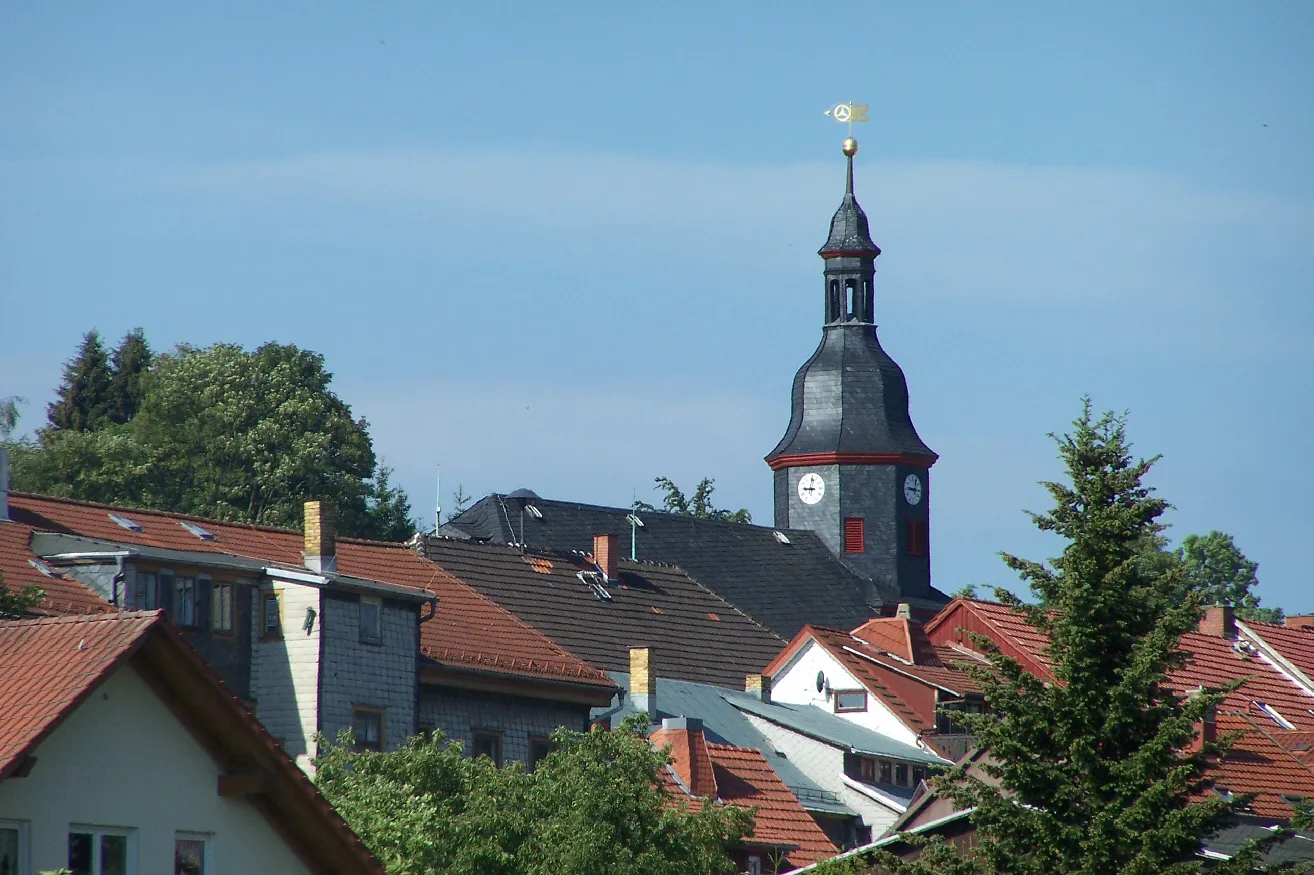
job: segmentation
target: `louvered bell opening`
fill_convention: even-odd
[[[844,535],[844,549],[846,553],[864,553],[864,520],[860,518],[846,518],[843,525]]]
[[[907,554],[916,557],[924,557],[928,555],[928,541],[927,520],[908,520],[907,525]]]

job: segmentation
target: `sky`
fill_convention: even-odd
[[[822,114],[837,101],[870,103],[870,124],[858,125],[857,192],[879,246],[875,300],[881,342],[907,373],[914,424],[940,458],[931,473],[933,583],[949,593],[969,584],[1020,587],[997,553],[1045,559],[1062,548],[1023,513],[1050,506],[1041,482],[1062,475],[1050,434],[1066,430],[1088,394],[1097,408],[1125,411],[1137,454],[1162,456],[1148,480],[1172,506],[1170,537],[1221,529],[1258,563],[1264,604],[1314,612],[1305,541],[1314,526],[1314,346],[1309,342],[1314,266],[1314,5],[1307,2],[899,3],[222,3],[9,3],[0,38],[0,396],[22,395],[23,428],[36,427],[83,332],[96,327],[112,342],[139,325],[157,351],[181,344],[289,342],[324,353],[336,392],[370,423],[376,451],[407,488],[417,515],[432,519],[438,465],[446,508],[458,483],[470,496],[527,487],[546,497],[610,504],[657,499],[652,478],[716,479],[715,501],[771,522],[771,474],[762,460],[788,424],[790,379],[821,339],[821,243],[843,190],[842,127]]]

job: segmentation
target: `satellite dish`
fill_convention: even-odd
[[[816,677],[816,691],[821,694],[828,685],[823,671],[818,671]]]

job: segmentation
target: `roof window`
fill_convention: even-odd
[[[143,531],[143,526],[135,521],[125,516],[114,513],[108,513],[109,519],[122,528],[135,532],[139,532]]]
[[[29,559],[29,564],[43,575],[53,579],[65,579],[65,574],[61,571],[57,571],[42,561],[37,559]]]
[[[631,526],[638,527],[645,527],[645,525],[641,519],[634,513],[628,513],[625,520],[630,523]]]
[[[181,521],[179,525],[198,538],[207,541],[215,541],[217,536],[200,526],[191,522]]]
[[[774,538],[782,545],[788,545],[791,543],[789,538],[782,532],[778,530],[773,531]]]
[[[1267,703],[1256,700],[1251,703],[1269,717],[1282,728],[1288,730],[1294,730],[1296,727],[1284,717],[1273,707]]]
[[[534,504],[526,504],[524,508],[527,513],[532,517],[539,520],[543,519],[543,515],[540,509],[538,509]]]

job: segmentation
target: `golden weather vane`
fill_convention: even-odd
[[[847,124],[849,137],[844,141],[843,147],[845,154],[851,156],[857,152],[857,142],[852,136],[852,124],[869,122],[868,116],[869,104],[841,103],[825,110],[825,115],[832,117],[835,121]]]

